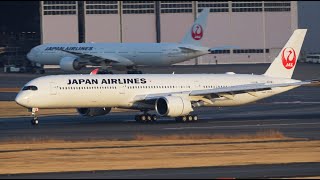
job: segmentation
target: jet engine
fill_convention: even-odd
[[[193,111],[193,109],[190,101],[182,97],[174,96],[165,96],[167,97],[162,97],[156,100],[155,107],[156,110],[159,115],[163,116],[176,117],[188,115],[189,113]]]
[[[63,57],[60,61],[60,68],[65,71],[76,71],[80,70],[83,66],[80,65],[78,60],[76,59],[78,58],[72,57]]]
[[[108,114],[111,110],[111,108],[77,108],[78,113],[84,116],[100,116]]]

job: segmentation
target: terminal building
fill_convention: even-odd
[[[270,63],[279,52],[291,35],[294,30],[298,28],[298,22],[297,1],[40,1],[40,25],[41,43],[47,43],[120,42],[180,42],[202,9],[206,7],[210,7],[210,12],[206,29],[202,45],[209,47],[218,47],[225,46],[234,47],[224,50],[218,50],[211,54],[179,64],[197,65],[218,64],[253,63]]]

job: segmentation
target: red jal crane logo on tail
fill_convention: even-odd
[[[292,48],[285,48],[282,52],[282,60],[283,66],[287,69],[291,69],[295,66],[296,62],[297,59],[295,50]]]
[[[203,36],[203,29],[201,25],[197,24],[195,24],[192,28],[192,38],[195,40],[201,40]]]

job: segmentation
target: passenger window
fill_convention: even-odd
[[[35,91],[39,89],[35,86],[26,86],[24,87],[23,87],[22,91],[30,90]]]

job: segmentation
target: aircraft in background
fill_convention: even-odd
[[[75,71],[79,70],[87,65],[101,66],[103,69],[107,69],[107,66],[111,66],[112,68],[121,70],[126,69],[128,70],[128,74],[141,74],[142,72],[136,69],[139,66],[165,66],[170,65],[208,54],[215,50],[226,49],[227,46],[223,46],[215,48],[210,48],[201,46],[201,40],[203,40],[209,12],[209,8],[205,8],[185,35],[180,43],[76,43],[54,44],[45,44],[34,47],[27,55],[27,57],[30,61],[44,65],[60,65],[61,70],[70,71]]]
[[[262,75],[244,74],[234,74],[230,73],[224,74],[168,74],[100,75],[56,75],[41,77],[33,80],[26,84],[19,93],[15,100],[18,104],[32,110],[33,117],[32,124],[38,124],[38,119],[36,115],[38,108],[76,108],[81,115],[90,116],[96,116],[108,114],[113,107],[132,109],[137,109],[144,113],[135,116],[136,121],[141,122],[155,121],[157,118],[157,114],[151,115],[147,112],[155,110],[158,115],[172,117],[181,122],[194,121],[198,121],[198,116],[192,113],[195,108],[205,106],[238,106],[257,101],[298,87],[303,85],[312,83],[316,81],[303,81],[291,79],[293,73],[296,66],[300,51],[302,45],[307,31],[306,29],[299,29],[294,31],[289,40],[270,66],[266,72]]]

